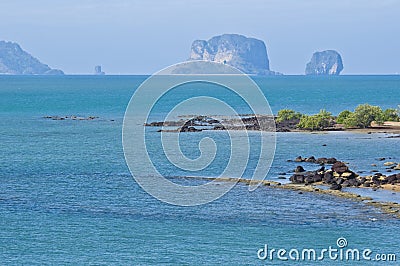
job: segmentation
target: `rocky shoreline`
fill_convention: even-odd
[[[209,131],[232,130],[244,130],[278,132],[316,132],[311,130],[298,128],[299,119],[288,120],[277,122],[276,116],[270,115],[241,114],[235,117],[215,116],[208,116],[202,115],[194,116],[186,116],[186,120],[182,118],[174,121],[159,121],[146,123],[144,126],[149,127],[163,127],[157,131],[159,132],[194,132]],[[346,131],[371,134],[372,133],[387,133],[400,134],[400,123],[387,122],[381,125],[373,124],[367,128],[346,128],[339,124],[334,124],[331,126],[318,131],[324,132],[335,131]],[[172,129],[168,127],[176,127]],[[400,137],[400,136],[391,136],[394,137]]]
[[[372,206],[378,209],[382,212],[392,216],[396,218],[400,219],[400,204],[396,202],[390,202],[376,201],[369,197],[361,196],[360,194],[338,190],[323,189],[315,184],[305,185],[307,184],[295,184],[293,183],[283,184],[279,182],[268,180],[254,180],[241,178],[201,177],[194,177],[186,176],[183,178],[197,179],[209,181],[231,182],[235,182],[244,184],[249,185],[257,185],[266,186],[271,188],[282,189],[290,190],[298,192],[299,194],[308,193],[314,193],[328,195],[343,198],[362,203],[367,205]]]
[[[214,180],[222,182],[234,182],[243,183],[247,185],[260,185],[280,189],[286,189],[296,191],[300,194],[307,193],[314,193],[330,195],[348,199],[363,203],[375,207],[388,214],[400,219],[400,203],[396,202],[374,200],[373,196],[369,197],[361,195],[363,189],[372,189],[374,192],[380,189],[393,192],[392,194],[400,192],[400,164],[386,160],[390,158],[377,158],[386,168],[388,172],[397,171],[399,172],[388,175],[376,172],[372,175],[363,176],[351,170],[345,162],[340,161],[335,158],[316,158],[313,156],[306,158],[299,156],[296,159],[287,161],[301,163],[316,164],[321,165],[319,169],[312,171],[306,171],[303,166],[299,165],[291,172],[295,172],[289,177],[290,183],[280,182],[269,180],[252,180],[243,178],[185,177],[186,178],[198,179],[212,181]],[[357,193],[342,190],[346,188],[354,188],[359,189]],[[286,173],[282,173],[279,175],[286,175]]]

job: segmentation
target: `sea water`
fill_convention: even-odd
[[[55,77],[33,76],[0,76],[0,265],[36,264],[151,265],[257,265],[286,263],[276,257],[263,261],[258,258],[258,251],[267,245],[271,249],[337,248],[336,239],[345,237],[349,245],[345,248],[371,249],[374,253],[399,253],[400,240],[397,235],[400,224],[399,220],[365,204],[335,197],[263,187],[251,191],[243,184],[239,184],[225,195],[212,203],[194,207],[173,206],[159,201],[146,193],[133,179],[125,163],[121,138],[122,125],[125,109],[134,91],[148,77],[144,76],[65,76]],[[336,115],[344,109],[353,110],[358,104],[367,103],[387,108],[396,108],[400,102],[400,76],[351,76],[325,77],[279,76],[254,79],[267,98],[274,114],[285,107],[311,115],[324,108]],[[267,178],[275,181],[288,182],[277,178],[284,171],[288,177],[297,164],[286,161],[297,156],[334,157],[347,162],[354,171],[370,171],[373,162],[380,171],[385,170],[377,158],[384,157],[400,162],[399,138],[387,138],[390,134],[364,134],[345,132],[319,134],[303,133],[277,133],[277,145],[274,160]],[[205,137],[213,137],[220,145],[216,160],[201,176],[217,176],[226,163],[229,145],[224,144],[226,136],[221,132],[205,132],[185,133],[180,137],[183,153],[191,159],[199,156],[198,142]],[[160,171],[171,179],[189,174],[170,166],[166,160],[159,158]],[[157,128],[148,128],[149,149],[157,162],[159,148]],[[48,116],[97,116],[95,120],[54,120],[42,118]],[[153,117],[163,117],[174,102],[167,99]],[[330,259],[327,255],[321,265],[342,265],[343,261]],[[190,91],[181,90],[169,98],[175,100],[190,95]],[[377,261],[350,261],[351,264],[374,265]],[[252,162],[250,157],[249,171],[245,172],[244,177],[251,177]],[[195,185],[198,180],[184,179],[185,184]],[[317,169],[316,165],[302,164],[308,170]],[[218,92],[222,98],[235,100],[223,92]],[[313,264],[309,260],[292,264]],[[201,92],[212,90],[206,87]]]

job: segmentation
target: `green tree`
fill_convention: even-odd
[[[297,119],[300,119],[302,116],[302,114],[293,110],[289,109],[283,109],[279,111],[278,112],[276,121],[278,122],[289,121]]]
[[[383,112],[383,119],[384,121],[388,121],[399,122],[400,120],[400,118],[398,114],[398,110],[391,108],[387,109]]]
[[[348,110],[345,110],[340,113],[339,114],[336,120],[336,122],[340,124],[344,124],[346,119],[352,114],[352,112]]]
[[[343,120],[343,124],[344,124],[346,128],[357,127],[359,127],[356,117],[354,113],[350,112],[350,114]]]
[[[327,111],[323,109],[318,114],[309,116],[310,115],[303,115],[300,119],[300,121],[298,125],[297,124],[298,128],[313,130],[322,130],[328,127],[332,124],[333,118],[330,112],[327,112]]]
[[[362,128],[370,127],[372,122],[374,121],[378,123],[378,124],[382,124],[384,121],[384,115],[382,109],[378,106],[372,106],[368,104],[364,104],[357,106],[354,112],[354,116],[351,115],[349,118],[354,126]],[[349,124],[349,120],[348,122],[344,124]]]

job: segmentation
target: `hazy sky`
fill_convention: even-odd
[[[335,49],[342,54],[344,65],[344,74],[400,73],[400,1],[392,0],[338,0],[332,1],[310,0],[306,1],[294,0],[248,0],[244,1],[224,0],[147,0],[139,1],[117,0],[108,1],[82,0],[55,1],[51,0],[0,0],[1,31],[0,40],[8,40],[17,42],[26,50],[54,68],[60,68],[69,74],[78,73],[93,73],[95,64],[103,65],[103,70],[110,74],[150,74],[171,64],[183,61],[188,58],[192,41],[196,39],[208,39],[215,35],[226,33],[236,33],[261,39],[265,42],[267,46],[271,69],[287,74],[303,74],[305,66],[315,50]]]

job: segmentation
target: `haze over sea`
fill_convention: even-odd
[[[209,204],[193,207],[178,207],[161,202],[144,192],[132,177],[125,163],[121,140],[122,123],[125,109],[134,91],[148,76],[0,76],[0,264],[58,264],[203,265],[264,265],[257,257],[257,251],[266,244],[272,248],[320,248],[336,247],[336,241],[340,236],[347,239],[349,248],[370,249],[375,253],[398,253],[400,241],[397,235],[400,221],[365,204],[335,197],[262,187],[250,192],[247,186],[239,184],[223,197]],[[367,103],[385,108],[396,108],[400,103],[400,76],[337,76],[333,77],[276,76],[253,78],[267,98],[274,114],[285,107],[304,113],[313,114],[324,108],[336,115],[344,109],[353,110],[358,104]],[[388,134],[365,134],[345,132],[323,134],[297,133],[277,133],[277,148],[274,162],[267,178],[277,181],[278,173],[293,170],[297,164],[286,161],[297,156],[333,157],[348,162],[351,169],[369,171],[377,157],[391,157],[393,161],[400,162],[399,138],[386,138]],[[221,132],[184,133],[179,139],[186,155],[191,158],[199,157],[198,141],[207,135],[217,140],[220,156],[202,175],[217,176],[225,165],[228,146]],[[178,90],[154,110],[154,118],[163,117],[173,106],[175,100],[199,94],[212,95],[239,105],[232,94],[206,86],[196,85],[190,88]],[[185,171],[177,170],[160,158],[160,171],[170,177],[188,175]],[[70,115],[100,117],[89,121],[43,119],[46,115],[63,116]],[[149,149],[156,158],[159,133],[149,128]],[[320,265],[342,264],[325,259]],[[359,265],[375,265],[376,262],[360,261]],[[196,184],[197,180],[183,180],[188,184]],[[267,263],[280,263],[276,260]]]

